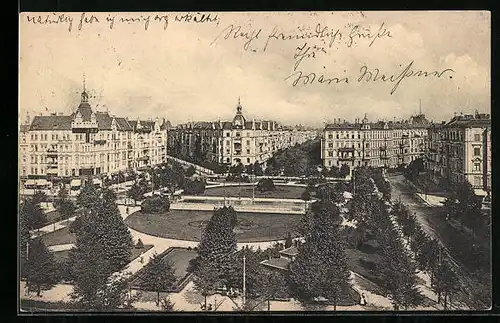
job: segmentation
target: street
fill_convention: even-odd
[[[472,286],[477,287],[478,282],[471,278],[471,272],[481,269],[468,259],[467,254],[460,245],[459,243],[469,242],[470,238],[464,231],[451,224],[451,222],[446,220],[446,216],[439,207],[431,207],[427,205],[418,197],[414,193],[407,185],[403,175],[387,176],[391,185],[393,201],[400,199],[408,207],[410,211],[415,213],[416,217],[422,228],[432,238],[436,238],[444,248],[448,255],[460,280],[465,286],[465,290],[470,290]]]

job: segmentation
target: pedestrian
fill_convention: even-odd
[[[208,309],[208,311],[212,311],[212,304],[209,304]]]

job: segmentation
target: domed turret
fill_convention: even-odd
[[[242,113],[242,107],[240,103],[240,99],[238,97],[238,102],[236,115],[235,116],[233,119],[233,127],[241,129],[244,128],[246,121]]]

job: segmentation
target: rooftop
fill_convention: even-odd
[[[289,256],[297,256],[298,254],[298,248],[294,246],[287,248],[280,251],[278,251],[282,254]]]
[[[265,266],[266,266],[283,270],[288,270],[288,267],[291,261],[290,259],[284,258],[270,258],[272,259],[265,260],[260,263]]]

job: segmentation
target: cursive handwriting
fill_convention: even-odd
[[[342,39],[342,34],[339,29],[332,29],[327,26],[322,26],[319,22],[313,31],[311,31],[307,28],[303,29],[298,27],[299,33],[289,33],[279,32],[278,28],[275,26],[270,34],[269,34],[263,50],[266,50],[271,40],[300,40],[316,38],[317,39],[330,39],[327,47],[331,48],[335,41]]]
[[[390,31],[385,27],[385,23],[383,21],[376,33],[372,33],[370,28],[363,28],[358,25],[353,26],[350,33],[349,32],[349,37],[347,42],[347,46],[350,47],[355,43],[355,39],[362,39],[367,38],[371,41],[368,47],[371,47],[376,40],[385,37],[392,37]]]
[[[320,46],[312,45],[313,46],[309,45],[306,41],[303,45],[296,48],[296,52],[293,57],[294,57],[295,62],[294,67],[294,71],[297,70],[297,69],[304,58],[316,58],[316,53],[318,52],[327,53],[324,47]]]
[[[244,43],[244,50],[248,50],[253,40],[258,39],[262,29],[255,29],[247,31],[242,31],[242,26],[235,26],[231,24],[227,27],[223,29],[219,35],[212,41],[210,45],[214,44],[223,34],[223,39],[230,39],[228,38],[237,39],[244,39],[248,40]]]
[[[317,75],[317,74],[313,72],[309,73],[305,73],[301,71],[296,71],[285,78],[284,80],[293,79],[292,86],[295,87],[301,84],[306,85],[316,83],[324,84],[324,83],[328,84],[349,83],[348,77],[341,77],[343,78],[335,77],[328,77],[322,74]]]
[[[50,24],[68,24],[68,31],[70,32],[72,31],[73,23],[73,19],[70,15],[52,13],[52,15],[47,14],[46,16],[42,16],[40,15],[36,16],[32,16],[28,15],[26,17],[28,22],[36,25],[37,24],[41,25]]]
[[[362,82],[363,80],[367,82],[376,82],[378,81],[395,83],[390,93],[391,95],[394,94],[397,89],[401,83],[405,78],[414,77],[414,78],[425,77],[433,77],[440,78],[447,72],[454,73],[454,70],[449,68],[439,71],[435,71],[429,72],[420,70],[416,71],[411,70],[412,66],[414,62],[412,61],[396,76],[395,74],[388,76],[384,74],[379,75],[380,71],[378,68],[371,70],[365,65],[361,67],[360,72],[361,74],[358,79],[358,82]],[[452,78],[451,74],[448,78]]]
[[[180,15],[176,15],[175,17],[175,21],[177,22],[181,22],[206,23],[216,23],[218,26],[219,20],[219,19],[218,15],[212,15],[209,13],[207,14],[198,12],[195,14],[191,13],[187,13]]]

